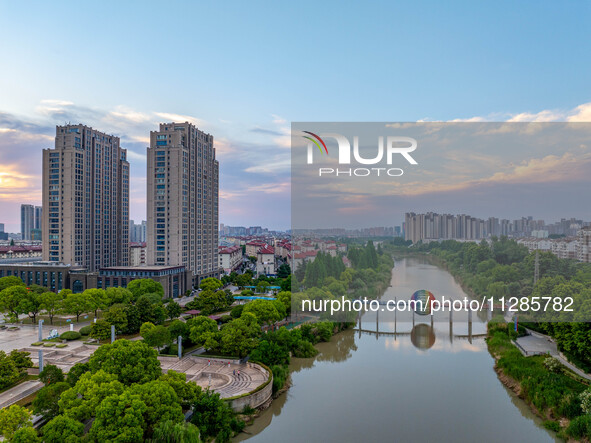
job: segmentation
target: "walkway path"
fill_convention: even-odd
[[[39,390],[43,387],[43,383],[37,380],[30,380],[22,383],[12,388],[7,390],[0,394],[0,409],[7,407],[30,395]]]
[[[517,338],[515,341],[518,348],[525,356],[540,355],[549,354],[561,362],[565,366],[573,372],[582,377],[588,380],[591,380],[591,375],[586,373],[568,361],[562,353],[557,348],[557,346],[552,337],[527,329],[529,335]]]

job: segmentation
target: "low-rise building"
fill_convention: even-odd
[[[242,248],[239,246],[232,246],[228,247],[221,247],[219,253],[220,266],[226,274],[229,274],[240,266],[242,262]]]
[[[146,243],[144,242],[135,242],[130,244],[130,251],[129,255],[130,259],[130,266],[136,267],[139,266],[146,266],[146,254],[147,256]]]
[[[36,261],[42,261],[42,245],[9,245],[7,246],[0,246],[0,263],[12,263]]]
[[[273,247],[266,244],[257,251],[257,263],[256,265],[257,275],[263,275],[272,276],[276,275],[276,270],[275,251]]]
[[[11,276],[17,276],[27,285],[37,284],[45,287],[54,292],[58,292],[64,289],[69,289],[76,293],[80,293],[87,289],[96,288],[106,289],[110,287],[126,287],[130,281],[137,279],[151,279],[161,283],[164,290],[164,298],[174,298],[183,295],[191,286],[191,274],[182,266],[162,266],[116,267],[102,268],[97,272],[87,272],[83,267],[53,262],[34,262],[32,263],[0,264],[0,277]]]

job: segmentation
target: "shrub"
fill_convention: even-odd
[[[64,348],[68,346],[68,344],[64,343],[60,343],[62,344],[58,344],[57,343],[56,348]]]
[[[79,332],[82,336],[86,336],[90,335],[91,329],[92,331],[92,326],[90,325],[89,325],[82,327],[79,331]]]
[[[68,341],[80,339],[81,337],[81,333],[76,331],[66,331],[60,335],[60,338],[63,340],[68,340]]]
[[[45,343],[44,342],[43,347],[54,347],[55,345],[55,343],[53,342],[47,342],[49,343]]]
[[[32,342],[32,346],[39,346],[43,345],[43,342],[38,341],[33,343]]]
[[[543,426],[547,429],[555,432],[559,432],[560,430],[560,425],[558,422],[551,420],[547,420],[543,422]]]
[[[282,389],[289,375],[289,370],[287,366],[274,365],[270,368],[273,374],[273,384],[272,389],[273,395],[281,389]]]
[[[549,356],[545,358],[543,363],[547,370],[554,373],[560,373],[562,370],[562,364],[555,358],[551,356]]]
[[[573,420],[571,422],[566,431],[567,435],[575,438],[580,439],[584,437],[591,438],[591,415],[588,414],[577,417]]]
[[[559,405],[557,410],[558,414],[567,418],[572,419],[582,414],[581,403],[580,397],[575,394],[568,394],[562,398]]]
[[[587,389],[589,390],[584,391],[579,395],[580,403],[581,410],[586,414],[590,414],[591,412],[591,389]]]
[[[294,357],[301,358],[308,358],[316,356],[318,354],[318,350],[308,341],[304,340],[299,340],[294,346],[292,351]]]

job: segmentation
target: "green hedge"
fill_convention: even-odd
[[[90,334],[92,327],[91,325],[89,325],[82,327],[79,331],[79,333],[83,336],[87,336]]]
[[[60,339],[65,340],[76,340],[81,338],[81,333],[76,331],[66,331],[60,335]]]

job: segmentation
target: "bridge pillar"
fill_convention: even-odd
[[[376,312],[376,340],[378,340],[379,336],[379,308]]]
[[[395,331],[395,335],[397,332],[397,309],[393,312],[395,312]],[[395,296],[395,304],[397,307],[397,299]],[[395,336],[395,342],[397,338],[397,336],[396,334]]]

